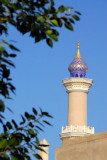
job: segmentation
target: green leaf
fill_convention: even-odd
[[[5,125],[3,125],[4,133],[7,131],[7,126]]]
[[[10,44],[9,46],[12,50],[21,51],[19,49],[14,46]]]
[[[30,122],[29,125],[32,129],[34,126],[32,122]]]
[[[4,78],[8,78],[10,74],[10,70],[6,69],[3,71],[3,76]]]
[[[39,141],[38,137],[36,137],[36,142],[38,146],[40,142]]]
[[[65,22],[65,27],[68,29],[73,31],[73,28],[70,22]]]
[[[35,120],[36,119],[34,115],[31,114],[28,119],[31,120]]]
[[[13,138],[15,138],[15,145],[20,145],[24,136],[25,135],[19,132],[17,133],[15,133]]]
[[[2,154],[5,159],[3,160],[9,160],[9,156],[6,154]]]
[[[43,121],[43,122],[50,126],[52,126],[48,121],[44,120]]]
[[[46,153],[46,151],[41,147],[48,147],[46,145],[40,144],[39,143],[39,148],[36,144],[35,148],[38,150],[42,151]]]
[[[57,35],[53,34],[52,35],[48,35],[49,37],[55,41],[58,41],[58,39]]]
[[[14,146],[18,144],[17,141],[18,140],[14,137],[12,137],[12,138],[8,140],[8,145],[10,146]]]
[[[0,51],[4,51],[4,47],[2,46],[0,46]]]
[[[16,57],[16,54],[9,54],[10,57]]]
[[[42,131],[44,130],[40,127],[36,125],[35,127],[41,131]]]
[[[52,0],[51,1],[51,5],[53,8],[54,4],[54,1]]]
[[[23,116],[22,114],[21,116],[23,121],[19,123],[21,124],[20,125],[24,124],[26,121],[24,117]]]
[[[77,13],[79,15],[81,15],[81,13],[77,11],[74,12]]]
[[[43,160],[41,156],[38,154],[33,154],[34,157],[38,159]]]
[[[69,20],[71,23],[75,23],[73,19],[69,18]]]
[[[30,134],[34,134],[34,133],[33,129],[30,129],[28,130]]]
[[[25,156],[20,154],[21,153],[16,153],[18,152],[14,153],[11,153],[11,160],[25,160]]]
[[[4,40],[2,40],[2,44],[3,43],[9,46],[9,43]]]
[[[30,115],[26,112],[25,113],[25,117],[28,119]]]
[[[30,138],[29,137],[25,137],[25,141],[28,142],[30,142]],[[29,144],[29,147],[32,148],[32,145]]]
[[[9,129],[12,129],[13,128],[10,122],[7,122],[6,125]]]
[[[47,38],[47,40],[46,40],[48,45],[51,47],[53,47],[53,43],[51,39]]]
[[[63,25],[62,20],[63,19],[58,18],[57,20],[58,20],[59,27],[62,27],[62,23]]]
[[[66,17],[62,17],[62,20],[65,22],[67,22],[67,18]]]
[[[0,142],[0,149],[4,149],[7,145],[7,140],[5,139],[1,139]]]
[[[15,121],[16,120],[12,120],[12,122],[16,129],[18,128],[18,126]]]
[[[59,26],[58,21],[54,19],[53,20],[49,20],[56,26]]]
[[[12,92],[14,93],[15,88],[11,83],[7,83],[9,86]]]
[[[53,33],[53,30],[47,30],[45,33],[49,35]]]
[[[0,113],[0,117],[4,119],[6,118],[1,114]]]
[[[34,108],[33,107],[33,112],[37,117],[37,113],[38,114],[36,109]]]
[[[0,51],[0,55],[3,55],[4,57],[8,57],[8,54],[6,50],[4,49],[1,53]]]
[[[44,21],[45,23],[45,18],[43,16],[37,15],[36,14],[37,20],[38,21],[39,21],[43,23]]]
[[[0,122],[3,126],[3,122],[1,118],[0,117]]]
[[[15,67],[15,65],[10,61],[4,58],[0,57],[1,61],[2,61],[10,65],[11,66]]]
[[[66,11],[66,7],[64,7],[63,5],[58,8],[59,13],[64,13],[62,12]]]
[[[10,154],[11,158],[11,159],[8,160],[25,160],[25,155],[27,154],[23,154],[19,153],[24,151],[23,150],[23,147],[22,150],[20,149],[20,152],[19,152],[15,151],[17,152],[11,152],[11,156]],[[29,160],[28,158],[27,160]]]
[[[73,18],[78,21],[79,20],[81,19],[76,15],[75,14],[71,16],[73,17]]]
[[[2,40],[2,44],[3,43],[7,45],[13,50],[20,51],[19,49],[14,46],[15,45],[10,44],[4,40]]]
[[[28,131],[31,136],[31,138],[33,138],[37,136],[37,133],[34,132],[33,129],[29,129]]]
[[[51,118],[53,118],[51,115],[50,116],[48,112],[42,112],[41,114]]]
[[[18,160],[20,159],[16,157],[18,156],[15,156],[11,155],[12,160]]]
[[[35,120],[35,116],[31,114],[28,114],[26,111],[25,113],[25,117],[26,117],[28,121],[33,120]]]
[[[1,100],[0,101],[0,112],[4,112],[5,108],[4,102]]]
[[[74,9],[71,7],[67,7],[67,9],[72,10],[70,9]]]

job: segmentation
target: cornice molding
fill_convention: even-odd
[[[62,80],[63,84],[66,88],[67,93],[69,93],[75,91],[85,92],[88,93],[89,92],[89,88],[92,86],[93,82],[93,80],[92,79],[82,78],[69,78]]]

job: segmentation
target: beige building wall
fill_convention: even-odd
[[[68,95],[68,126],[72,126],[70,125],[77,126],[85,126],[83,125],[87,126],[87,93],[85,92],[70,92]]]
[[[101,132],[103,133],[99,133],[92,135],[87,136],[72,138],[74,139],[67,139],[65,138],[62,143],[62,146],[56,148],[55,156],[55,160],[107,160],[107,132]]]

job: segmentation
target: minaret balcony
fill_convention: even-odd
[[[86,126],[65,126],[63,127],[62,128],[62,133],[60,135],[61,140],[63,138],[73,137],[80,136],[88,135],[93,134],[94,134],[94,127]]]

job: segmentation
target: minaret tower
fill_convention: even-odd
[[[82,58],[79,51],[80,45],[78,40],[77,47],[77,53],[74,59],[70,65],[69,65],[68,69],[70,73],[70,78],[65,79],[63,80],[63,84],[66,88],[67,94],[68,92],[68,126],[62,127],[62,132],[60,135],[60,137],[62,140],[66,138],[70,138],[78,136],[82,136],[87,135],[94,134],[94,127],[88,127],[87,124],[87,95],[89,91],[89,89],[92,85],[93,81],[94,80],[85,78],[88,68],[86,64]]]

